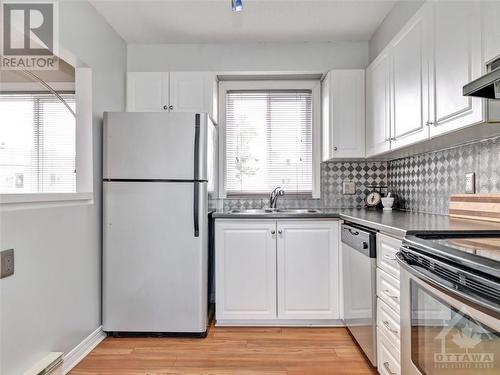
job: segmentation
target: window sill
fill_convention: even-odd
[[[8,194],[0,194],[0,204],[3,208],[11,205],[28,204],[45,204],[58,203],[71,202],[75,203],[79,201],[93,201],[93,192],[78,192],[76,193],[24,193],[16,194],[18,193]]]

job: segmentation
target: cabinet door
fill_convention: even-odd
[[[210,114],[214,118],[214,90],[215,74],[206,72],[170,72],[170,104],[173,111],[178,112],[205,112]]]
[[[377,58],[366,70],[366,156],[374,156],[386,152],[390,150],[390,96],[389,73],[389,60],[388,55],[384,53]]]
[[[458,129],[476,123],[481,122],[483,118],[482,99],[464,96],[462,92],[463,86],[481,75],[482,60],[481,53],[480,2],[466,1],[447,1],[443,2],[431,2],[433,23],[432,28],[433,53],[431,57],[431,80],[432,86],[431,99],[432,121],[430,125],[430,135],[434,136]]]
[[[215,258],[216,290],[216,320],[241,319],[251,320],[260,319],[276,319],[276,222],[237,220],[233,222],[219,221],[215,224]]]
[[[335,70],[330,72],[331,88],[330,104],[331,112],[329,127],[330,129],[331,143],[330,148],[331,158],[361,158],[365,157],[365,77],[364,70]]]
[[[155,112],[168,110],[169,98],[169,77],[168,73],[158,72],[128,72],[127,75],[126,106],[126,110],[130,112]]]
[[[331,121],[331,80],[330,81],[331,71],[325,77],[321,84],[322,106],[322,161],[326,161],[332,158],[332,138],[330,125]]]
[[[483,28],[482,32],[483,36],[484,56],[484,62],[487,63],[496,58],[500,57],[500,1],[482,1],[481,4],[482,22]]]
[[[339,319],[339,223],[334,221],[279,221],[277,226],[278,232],[278,239],[277,243],[278,251],[278,319]]]
[[[392,65],[391,69],[392,109],[392,137],[391,148],[394,149],[427,139],[429,135],[428,124],[429,120],[428,103],[429,94],[428,89],[428,60],[427,29],[429,22],[428,7],[424,6],[406,27],[402,31],[392,44],[391,59]]]

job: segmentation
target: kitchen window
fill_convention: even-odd
[[[0,129],[0,193],[76,193],[76,121],[74,116],[62,102],[51,93],[0,93],[0,121],[2,125]],[[75,112],[75,93],[60,93],[61,96],[71,108]]]
[[[223,173],[221,184],[222,196],[238,196],[267,194],[278,185],[288,193],[317,197],[319,195],[317,179],[319,175],[318,125],[319,121],[318,111],[319,81],[261,81],[241,82],[232,81],[220,83],[221,119],[221,169]]]
[[[84,66],[75,68],[61,59],[59,66],[63,65],[65,74],[61,77],[57,71],[45,72],[36,72],[40,76],[20,78],[19,72],[11,72],[2,76],[0,87],[0,209],[23,209],[27,203],[31,207],[41,207],[52,206],[58,202],[73,201],[73,204],[92,204],[94,180],[93,159],[92,110],[92,70]],[[45,89],[45,84],[49,84],[54,92]],[[65,78],[59,81],[53,77]]]

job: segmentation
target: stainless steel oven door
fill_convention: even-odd
[[[500,325],[499,314],[495,308],[489,309],[482,304],[477,304],[457,294],[453,290],[441,286],[418,272],[400,258],[401,270],[400,278],[401,292],[401,374],[406,375],[418,374],[427,375],[500,374]]]

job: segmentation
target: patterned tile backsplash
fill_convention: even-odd
[[[476,172],[476,193],[500,193],[500,137],[498,137],[439,151],[435,151],[395,160],[388,162],[388,186],[396,195],[398,199],[398,206],[406,210],[433,213],[447,214],[448,210],[449,196],[454,193],[465,193],[465,174],[469,172]]]
[[[387,167],[385,162],[365,162],[343,161],[341,162],[326,162],[321,164],[321,198],[318,199],[306,198],[291,194],[286,195],[278,200],[278,207],[283,208],[350,208],[363,205],[363,201],[367,193],[371,191],[370,186],[377,185],[386,185],[387,181]],[[224,210],[238,209],[261,208],[268,205],[268,198],[245,198],[240,197],[223,199],[223,206]],[[343,181],[351,181],[355,183],[356,193],[353,195],[342,195]]]
[[[334,161],[321,163],[321,198],[317,199],[297,197],[292,194],[286,195],[278,201],[278,207],[285,208],[352,208],[364,205],[364,198],[374,185],[386,185],[396,196],[395,206],[406,210],[442,214],[447,214],[449,198],[452,193],[463,193],[465,189],[465,173],[476,172],[476,192],[481,193],[500,193],[500,137],[438,151],[429,152],[386,162],[356,161]],[[268,205],[268,198],[240,198],[225,198],[218,204],[226,210],[234,209],[261,208]],[[345,180],[355,182],[356,191],[354,195],[342,195],[342,185]],[[215,208],[218,203],[214,201],[210,204]]]

